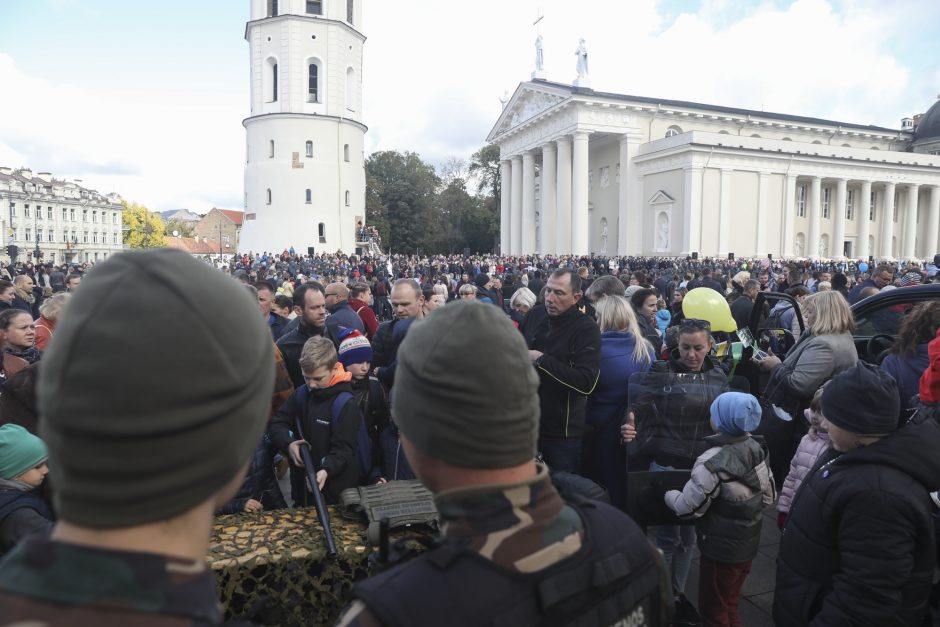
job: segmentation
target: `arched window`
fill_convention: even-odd
[[[356,101],[357,89],[355,72],[352,67],[348,67],[346,73],[346,108],[351,111],[356,111]]]
[[[814,144],[820,145],[823,143],[819,140],[815,140],[811,143]]]
[[[345,194],[345,205],[348,206],[350,205],[350,191],[346,189]]]
[[[262,88],[263,98],[265,102],[276,102],[278,99],[278,63],[276,58],[272,56],[266,59],[263,71],[263,83]]]
[[[326,243],[325,227],[325,223],[318,223],[318,229],[319,243],[323,244]]]
[[[679,126],[673,125],[668,127],[665,133],[665,138],[669,138],[681,134],[683,131]]]
[[[307,158],[312,158],[313,156],[313,142],[309,140],[307,140],[305,145],[306,155]]]
[[[784,141],[792,141],[791,138],[787,137],[785,137],[781,140]]]
[[[344,161],[349,162],[350,160],[350,153],[349,144],[345,144],[343,150]]]
[[[758,134],[752,134],[751,137],[754,138],[760,138],[762,137]]]
[[[306,204],[311,204],[312,202],[312,193],[311,189],[306,189],[305,192],[305,200]]]
[[[275,143],[273,139],[269,141],[269,158],[274,158],[275,154]]]
[[[268,0],[268,17],[276,17],[278,14],[278,0]]]
[[[729,135],[730,135],[730,132],[726,130],[722,130],[718,132],[720,133],[718,134]]]
[[[270,205],[271,203],[272,205],[272,193],[270,188],[269,187],[266,191],[266,204]]]
[[[347,21],[350,25],[354,25],[354,0],[347,0]]]
[[[319,84],[318,79],[319,71],[319,67],[317,63],[311,61],[308,64],[308,91],[307,102],[314,103],[320,102],[319,95]]]

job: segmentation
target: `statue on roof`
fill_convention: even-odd
[[[535,68],[536,72],[540,72],[544,70],[543,53],[543,39],[541,35],[537,35],[537,38],[535,42],[536,55],[535,62]]]
[[[588,75],[588,54],[585,39],[582,37],[579,41],[579,45],[576,51],[577,59],[577,74],[579,79],[585,79]]]

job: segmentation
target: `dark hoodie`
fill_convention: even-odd
[[[773,616],[776,625],[919,625],[926,610],[936,559],[935,539],[928,493],[940,487],[940,425],[932,420],[908,425],[880,441],[841,454],[832,450],[822,456],[795,496],[780,545]]]

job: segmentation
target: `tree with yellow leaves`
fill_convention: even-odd
[[[123,200],[122,203],[124,208],[122,214],[124,230],[123,243],[130,248],[153,248],[166,246],[165,235],[165,225],[159,213],[151,212],[144,206],[134,202]]]

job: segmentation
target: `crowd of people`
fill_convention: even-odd
[[[19,266],[0,281],[0,325],[4,378],[0,398],[0,588],[0,623],[36,620],[57,624],[103,624],[102,615],[130,625],[139,614],[185,616],[205,624],[221,623],[203,560],[211,516],[311,505],[313,483],[332,504],[346,488],[418,478],[434,493],[444,530],[436,550],[356,586],[338,625],[424,624],[447,614],[454,624],[535,624],[579,618],[583,624],[740,625],[739,596],[757,552],[765,510],[775,508],[782,533],[773,613],[777,625],[831,624],[918,625],[937,614],[937,491],[940,487],[940,301],[928,301],[897,317],[896,339],[876,365],[858,360],[850,304],[876,293],[934,281],[940,256],[928,264],[624,257],[393,256],[376,260],[338,254],[302,255],[289,251],[239,256],[219,269],[172,251],[122,254],[83,272]],[[721,347],[740,338],[683,304],[704,289],[724,300],[738,330],[757,320],[770,338],[731,360]],[[664,507],[675,514],[670,524],[657,524],[653,545],[628,515]],[[700,550],[698,599],[684,595],[696,547]],[[782,292],[791,297],[765,309],[754,309],[760,292]],[[94,585],[61,584],[83,570],[104,573]],[[631,493],[627,470],[650,473],[642,494]],[[592,501],[563,482],[564,476],[588,479]],[[738,375],[750,367],[761,389],[741,389]],[[316,468],[308,480],[302,452],[307,447]],[[119,603],[104,592],[121,588]]]

